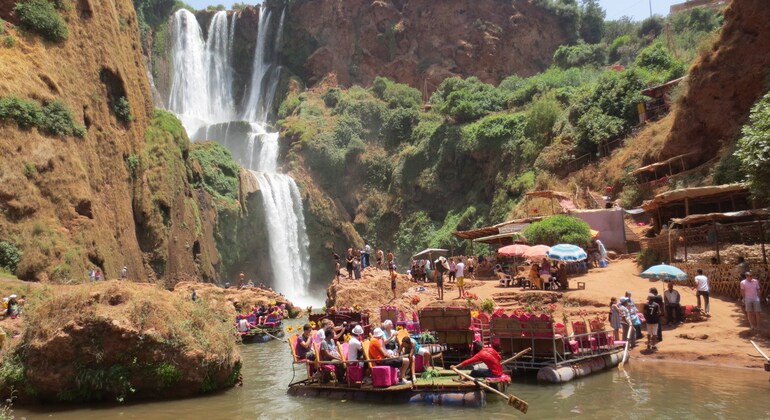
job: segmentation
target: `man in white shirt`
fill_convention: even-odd
[[[751,329],[755,330],[759,328],[759,317],[761,310],[760,300],[761,288],[758,280],[754,278],[750,272],[745,272],[745,279],[741,281],[740,285],[742,298],[743,299],[747,316]]]
[[[364,334],[363,328],[359,325],[357,325],[353,328],[351,337],[348,343],[348,348],[347,361],[354,361],[362,359],[363,351],[361,342],[358,338]],[[359,365],[364,366],[360,362]]]
[[[702,295],[704,300],[705,306],[705,315],[709,316],[710,305],[709,304],[709,282],[708,278],[704,275],[702,269],[698,269],[697,274],[694,279],[697,292],[696,291],[697,303],[698,307],[701,308],[701,297]]]

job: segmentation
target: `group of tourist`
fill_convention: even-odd
[[[345,268],[349,280],[360,280],[364,269],[371,266],[370,260],[372,248],[366,241],[363,248],[358,248],[351,246],[347,248],[345,259]],[[377,248],[375,252],[376,264],[377,269],[383,269],[383,263],[387,262],[387,267],[392,277],[396,269],[393,253],[387,249],[387,257],[381,248]],[[342,274],[341,267],[340,257],[336,252],[332,252],[332,256],[334,263],[334,271],[335,279],[338,283]]]
[[[638,310],[628,290],[623,298],[611,298],[609,319],[614,333],[615,340],[626,339],[630,341],[630,347],[636,347],[636,340],[642,337],[641,325],[646,322],[647,328],[647,349],[654,351],[658,350],[656,344],[663,340],[661,320],[665,319],[668,326],[684,323],[683,309],[680,293],[676,290],[673,282],[667,282],[667,288],[661,297],[655,287],[650,288],[646,304],[643,311]],[[761,308],[761,285],[749,270],[741,273],[740,289],[741,297],[751,330],[759,328]],[[696,291],[697,308],[706,318],[710,317],[710,292],[709,279],[704,273],[704,269],[697,269],[697,275],[693,278]],[[741,271],[747,267],[747,263],[741,259]],[[622,336],[618,335],[622,328]]]
[[[356,323],[349,325],[345,323],[336,327],[330,319],[323,319],[320,323],[319,328],[315,332],[310,324],[304,324],[302,333],[297,338],[295,350],[298,359],[315,360],[323,362],[333,362],[335,378],[340,381],[346,373],[346,368],[354,364],[365,369],[366,365],[365,361],[370,361],[375,366],[389,366],[399,369],[399,383],[407,383],[410,375],[413,383],[415,379],[415,356],[422,356],[425,366],[430,366],[431,360],[431,354],[428,348],[420,345],[415,339],[406,334],[400,340],[391,320],[386,320],[378,327],[373,330],[372,335],[368,342],[368,360],[364,347],[364,328]],[[342,354],[337,344],[341,342],[346,331],[351,331],[347,345],[347,354]]]
[[[251,312],[247,314],[239,314],[236,321],[236,328],[239,333],[246,333],[255,327],[280,325],[282,319],[289,316],[285,304],[268,305],[264,304],[260,304],[251,308]],[[193,289],[194,296],[197,298]]]

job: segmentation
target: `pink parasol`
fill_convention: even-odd
[[[537,245],[531,247],[525,252],[523,256],[531,260],[545,258],[547,253],[550,249],[550,247],[545,245]]]
[[[508,256],[520,257],[525,255],[524,254],[531,248],[527,245],[519,244],[514,244],[499,248],[497,252],[499,255]]]

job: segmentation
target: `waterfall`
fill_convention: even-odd
[[[220,11],[213,16],[205,39],[194,15],[183,9],[176,12],[171,18],[172,56],[173,63],[171,88],[167,107],[179,116],[192,141],[215,140],[227,147],[237,162],[248,169],[258,182],[263,199],[268,250],[272,264],[273,288],[296,301],[306,300],[310,274],[309,243],[306,231],[301,196],[298,188],[292,177],[279,173],[279,134],[266,130],[267,120],[280,79],[280,68],[276,62],[276,50],[281,41],[286,9],[281,12],[278,24],[272,22],[273,10],[261,7],[253,67],[248,86],[234,86],[233,47],[237,14],[232,14],[229,25],[227,12]],[[248,89],[240,108],[234,102],[233,89]]]

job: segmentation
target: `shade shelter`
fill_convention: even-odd
[[[753,209],[753,205],[748,187],[741,183],[723,185],[680,189],[669,191],[659,194],[650,200],[644,201],[642,207],[645,211],[653,216],[653,225],[656,233],[660,231],[663,226],[667,226],[672,219],[679,218],[685,218],[691,215],[740,211]]]
[[[448,249],[428,248],[412,256],[412,259],[424,259],[426,256],[432,263],[434,255],[439,256],[444,256],[448,253]]]
[[[721,213],[697,214],[672,220],[673,226],[681,226],[681,231],[677,236],[684,248],[684,256],[686,262],[688,257],[688,247],[704,244],[713,246],[716,252],[717,261],[721,262],[720,250],[725,243],[741,243],[745,244],[760,243],[762,248],[763,262],[767,264],[766,235],[769,229],[768,222],[770,218],[770,208],[760,209]]]

